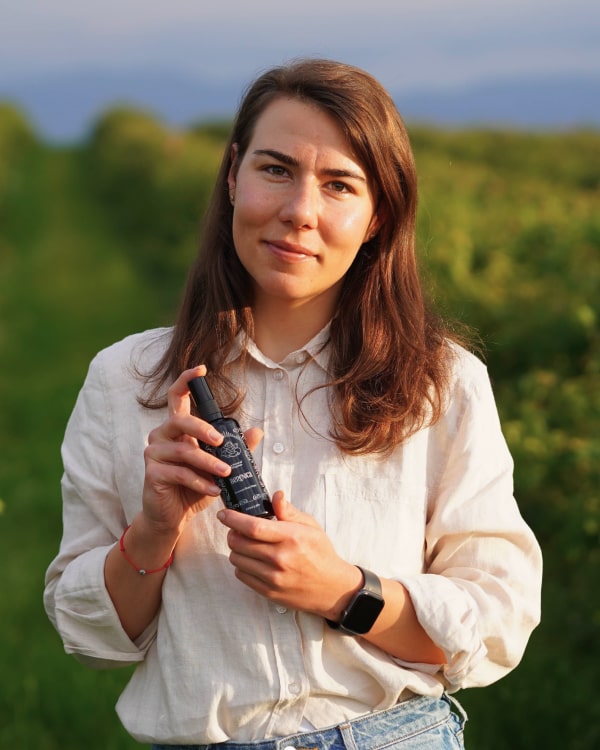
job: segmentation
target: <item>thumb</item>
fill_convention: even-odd
[[[293,504],[286,500],[283,490],[278,490],[273,494],[272,499],[273,510],[277,520],[303,524],[319,528],[319,525],[312,516],[296,508]]]
[[[249,448],[251,452],[254,452],[262,440],[264,435],[263,431],[259,428],[250,428],[244,432],[244,437]]]

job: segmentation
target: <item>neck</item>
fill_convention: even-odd
[[[308,305],[291,306],[273,305],[264,301],[253,307],[254,323],[255,330],[254,335],[255,343],[264,354],[275,362],[280,362],[290,353],[300,348],[310,341],[330,320],[331,314],[330,309],[317,311],[314,306]]]

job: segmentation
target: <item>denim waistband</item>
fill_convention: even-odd
[[[444,695],[439,698],[415,697],[387,709],[373,712],[331,727],[269,740],[250,742],[227,742],[208,744],[190,744],[182,745],[152,744],[152,750],[380,750],[398,742],[403,742],[402,748],[461,748],[463,727],[467,716],[455,700]],[[453,713],[451,704],[456,704],[460,717]],[[430,733],[432,737],[424,738],[424,733]],[[415,745],[407,741],[415,737]]]

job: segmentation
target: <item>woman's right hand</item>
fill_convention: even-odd
[[[224,438],[210,424],[192,415],[188,383],[192,378],[206,374],[206,368],[201,366],[184,371],[168,390],[168,417],[162,424],[151,432],[145,452],[145,476],[142,499],[142,510],[132,519],[124,540],[127,556],[122,554],[117,543],[106,557],[105,578],[107,589],[126,633],[133,641],[145,630],[156,615],[162,601],[162,586],[166,573],[165,563],[174,551],[186,523],[197,513],[208,507],[220,493],[212,475],[227,475],[231,472],[228,465],[199,447],[198,440],[217,447]],[[251,451],[262,438],[262,430],[253,429],[245,433]],[[152,575],[139,575],[139,569],[153,571]]]
[[[145,454],[145,479],[143,493],[143,514],[147,524],[160,534],[179,534],[192,516],[208,507],[221,493],[212,476],[227,476],[230,472],[229,465],[199,447],[198,440],[213,446],[219,446],[223,439],[222,435],[209,423],[192,414],[188,382],[195,377],[206,375],[206,366],[199,366],[183,372],[168,390],[168,419],[151,432]],[[252,429],[245,434],[251,450],[256,446],[262,437],[262,430]]]

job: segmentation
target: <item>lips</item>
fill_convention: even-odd
[[[297,244],[279,240],[267,240],[266,243],[271,252],[278,257],[289,262],[297,262],[310,259],[316,257],[317,253],[307,248]]]

